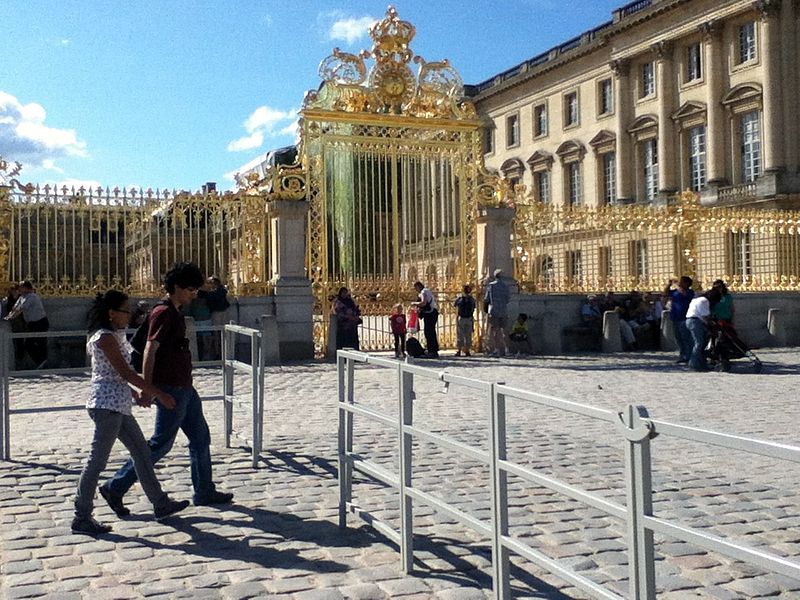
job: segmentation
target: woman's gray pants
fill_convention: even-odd
[[[100,476],[106,465],[115,441],[119,439],[131,454],[137,476],[146,495],[154,507],[159,507],[168,501],[168,496],[162,489],[154,471],[150,449],[134,416],[105,409],[88,409],[89,414],[95,424],[95,430],[89,457],[81,475],[75,500],[75,516],[79,518],[88,518],[92,515],[95,492]]]

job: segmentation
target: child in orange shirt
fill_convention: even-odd
[[[402,304],[396,304],[393,308],[392,313],[389,318],[392,332],[394,338],[395,358],[401,358],[405,356],[405,343],[407,330],[406,325],[406,319]]]

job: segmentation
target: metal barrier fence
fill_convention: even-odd
[[[410,574],[413,564],[413,502],[420,502],[491,539],[494,590],[499,600],[511,599],[509,558],[512,552],[549,571],[595,598],[619,600],[623,597],[591,580],[569,566],[548,556],[509,533],[508,475],[512,475],[604,512],[625,522],[629,567],[630,597],[639,600],[656,599],[654,533],[666,535],[785,576],[800,579],[800,564],[764,550],[735,543],[714,535],[654,516],[652,496],[651,441],[657,436],[687,440],[793,462],[800,463],[800,447],[683,426],[649,418],[645,408],[631,405],[621,413],[514,388],[501,383],[492,383],[344,349],[337,354],[339,405],[338,453],[339,467],[339,525],[346,528],[348,512],[359,516],[399,546],[403,571]],[[506,403],[510,398],[604,422],[625,446],[626,501],[624,505],[509,460],[507,456]],[[420,489],[412,483],[413,462],[412,445],[415,438],[437,445],[485,465],[492,498],[491,519],[488,523]],[[440,381],[447,385],[466,386],[484,395],[490,411],[488,427],[491,448],[489,452],[446,436],[425,430],[413,423],[415,378]],[[396,372],[400,409],[398,417],[355,404],[355,367],[357,363],[389,368]],[[400,472],[396,475],[377,463],[365,459],[353,451],[355,415],[381,423],[399,434],[397,457]],[[355,470],[399,491],[400,513],[400,531],[361,508],[353,500],[353,476]]]
[[[234,376],[237,370],[251,374],[252,435],[251,448],[253,469],[257,467],[262,448],[263,436],[263,420],[266,350],[266,334],[262,331],[232,324],[224,325],[223,338],[223,393],[224,405],[223,416],[226,448],[230,448],[231,438],[234,434],[233,421],[233,411],[237,396],[234,392]],[[250,339],[251,349],[251,364],[236,360],[236,336],[242,336]]]

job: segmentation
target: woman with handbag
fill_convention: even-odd
[[[362,322],[360,309],[351,296],[347,287],[341,287],[338,292],[334,304],[334,312],[336,316],[337,327],[336,334],[336,349],[348,348],[359,351],[358,325]]]
[[[439,313],[437,303],[432,291],[425,287],[422,282],[418,281],[414,283],[414,287],[419,296],[419,301],[411,304],[418,309],[420,319],[422,319],[424,324],[424,334],[426,342],[426,356],[430,358],[438,358],[439,346],[436,328]]]

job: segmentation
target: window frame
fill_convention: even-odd
[[[598,81],[597,88],[597,92],[598,104],[597,109],[598,113],[598,117],[605,117],[613,115],[615,111],[614,83],[613,78],[605,78]],[[606,83],[608,86],[608,94],[605,93]],[[606,99],[609,105],[606,108]]]
[[[581,122],[580,109],[580,98],[577,88],[564,93],[562,98],[563,106],[563,129],[579,127]],[[574,99],[574,103],[575,111],[574,120],[570,120],[572,113],[572,107],[570,99]]]
[[[756,20],[751,20],[740,24],[737,28],[736,33],[735,46],[736,66],[751,64],[757,62],[759,54],[758,49],[758,29]],[[745,40],[743,34],[746,28],[752,28],[752,35],[750,40],[747,44],[747,50],[743,53]]]
[[[703,42],[695,42],[687,46],[686,51],[686,60],[685,65],[686,71],[684,79],[684,84],[693,84],[703,81],[704,77],[705,68],[703,52]],[[692,53],[696,50],[696,58]]]
[[[640,82],[639,99],[642,100],[655,98],[657,89],[656,72],[656,64],[654,60],[641,63],[640,68]]]
[[[519,147],[521,143],[520,128],[520,115],[519,110],[506,115],[505,119],[506,149]],[[511,132],[515,132],[516,139],[512,142],[511,138]],[[515,123],[515,127],[510,127],[511,120],[513,119]]]
[[[743,183],[753,183],[763,172],[763,134],[761,121],[763,112],[754,110],[744,113],[739,116],[739,133],[740,151],[741,171],[740,175]],[[748,140],[747,126],[748,122],[752,123],[755,128],[756,139],[752,140]],[[755,151],[748,151],[748,146],[755,146]]]
[[[705,124],[699,124],[688,128],[686,136],[687,142],[687,153],[689,160],[689,185],[692,191],[700,191],[706,187],[708,174],[707,153],[707,128]]]
[[[659,169],[658,142],[658,138],[649,138],[641,142],[641,148],[643,179],[642,178],[644,200],[651,202],[658,198],[659,182]]]
[[[547,137],[549,134],[549,116],[548,103],[546,101],[534,104],[532,109],[533,115],[533,138],[538,139]],[[538,112],[537,112],[540,108],[542,116],[543,114],[544,125],[541,131],[539,131],[540,119]]]

